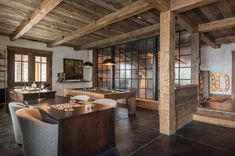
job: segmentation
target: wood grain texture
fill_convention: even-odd
[[[141,36],[150,33],[159,32],[159,28],[160,28],[159,24],[157,24],[150,26],[146,27],[136,30],[126,33],[118,35],[105,39],[90,43],[84,44],[74,48],[75,50],[79,50],[92,48],[101,46],[111,44],[111,45],[121,41],[125,41],[125,40],[133,38],[135,39],[139,36]]]
[[[187,124],[193,120],[193,115],[196,111],[198,100],[198,86],[196,85],[189,85],[191,86],[180,87],[182,88],[177,88],[175,91],[175,96],[176,114],[176,125],[177,129],[179,129],[183,126]]]
[[[19,38],[28,31],[36,24],[41,20],[52,10],[60,3],[63,1],[61,0],[44,0],[40,5],[28,18],[23,21],[20,25],[14,32],[11,36],[11,40],[15,40]]]
[[[67,34],[61,36],[48,44],[49,47],[55,46],[75,39],[105,27],[106,26],[114,23],[131,17],[135,15],[137,15],[141,13],[151,9],[153,7],[149,5],[149,4],[142,0],[140,0],[119,10],[105,16],[101,18],[96,21],[94,21],[85,26]]]
[[[218,44],[230,43],[235,42],[235,35],[231,35],[233,36],[220,37],[215,39],[215,43]]]
[[[170,10],[173,11],[177,12],[177,13],[181,12],[185,12],[185,11],[194,9],[195,8],[210,4],[211,3],[213,3],[219,0],[171,0],[170,3]]]
[[[198,29],[201,32],[207,32],[219,30],[224,29],[230,28],[235,26],[235,17],[230,17],[232,18],[228,18],[220,20],[210,22],[201,24],[199,24]]]
[[[175,66],[175,16],[173,12],[169,11],[165,12],[160,13],[160,84],[160,104],[159,108],[160,122],[160,131],[161,133],[169,135],[174,133],[176,129],[175,121],[175,69],[174,64]]]
[[[170,1],[168,0],[144,0],[147,2],[151,5],[155,7],[155,8],[161,12],[168,11],[170,8]]]

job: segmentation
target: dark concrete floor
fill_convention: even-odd
[[[106,156],[114,156],[118,155],[125,156],[129,155],[140,156],[208,156],[235,156],[235,129],[233,129],[217,126],[202,123],[198,122],[193,122],[189,124],[181,129],[174,135],[170,136],[162,135],[159,133],[158,118],[157,112],[141,109],[137,109],[137,117],[128,117],[126,108],[118,108],[117,112],[116,123],[116,147],[102,154]],[[13,131],[10,118],[7,114],[0,111],[0,156],[18,156],[22,155],[22,151],[21,147],[15,144],[14,139]]]

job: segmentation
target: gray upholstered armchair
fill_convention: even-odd
[[[22,144],[21,138],[21,134],[19,128],[18,122],[16,118],[16,114],[15,116],[16,111],[20,109],[25,107],[23,103],[15,102],[10,102],[8,106],[9,106],[10,113],[12,121],[14,133],[16,143],[18,144]]]
[[[16,114],[19,124],[20,129],[22,136],[22,140],[23,150],[24,156],[57,156],[58,142],[58,124],[50,124],[46,122],[42,121],[42,118],[40,113],[39,110],[31,108],[25,108],[17,111]]]

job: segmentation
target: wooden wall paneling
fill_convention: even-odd
[[[232,51],[232,80],[231,78],[232,82],[232,86],[231,84],[232,88],[231,90],[232,94],[231,92],[231,98],[234,99],[235,99],[235,51]]]

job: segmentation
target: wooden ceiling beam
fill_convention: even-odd
[[[11,40],[15,40],[19,38],[27,32],[36,24],[41,20],[51,11],[60,3],[64,0],[44,0],[40,5],[28,18],[23,21],[20,25],[11,35]]]
[[[166,11],[170,9],[170,1],[168,0],[145,0],[145,1],[161,12],[162,12]]]
[[[109,44],[113,44],[118,42],[124,40],[132,38],[136,38],[136,37],[144,35],[150,33],[159,32],[159,28],[160,28],[159,24],[155,24],[155,25],[148,26],[143,28],[126,33],[114,36],[115,37],[112,37],[97,41],[90,43],[89,43],[75,47],[74,49],[77,50],[87,49],[101,46]]]
[[[171,0],[170,3],[170,10],[175,12],[178,13],[183,12],[196,8],[206,5],[207,5],[211,3],[217,2],[219,0]]]
[[[230,43],[235,42],[235,35],[231,35],[233,36],[220,37],[215,39],[215,43],[218,44]]]
[[[96,21],[90,23],[72,32],[66,34],[59,37],[53,41],[49,43],[48,42],[48,47],[51,47],[56,46],[65,43],[83,36],[96,31],[105,27],[111,24],[118,22],[122,20],[127,19],[135,15],[137,15],[153,8],[154,7],[150,5],[143,0],[138,0],[138,1],[131,4],[121,9],[107,15],[103,17]]]
[[[201,41],[202,41],[207,45],[212,46],[214,48],[219,48],[220,46],[220,44],[216,44],[215,41],[216,40],[209,35],[210,34],[205,33],[201,33],[200,36]]]
[[[193,21],[186,16],[182,14],[176,14],[176,23],[181,26],[187,30],[191,33],[193,33],[198,32],[198,28],[196,24],[192,22]]]
[[[200,24],[199,23],[198,30],[201,32],[207,32],[219,30],[224,29],[231,28],[235,26],[235,17],[230,17],[232,18],[221,19],[223,20],[218,20],[206,23]]]

